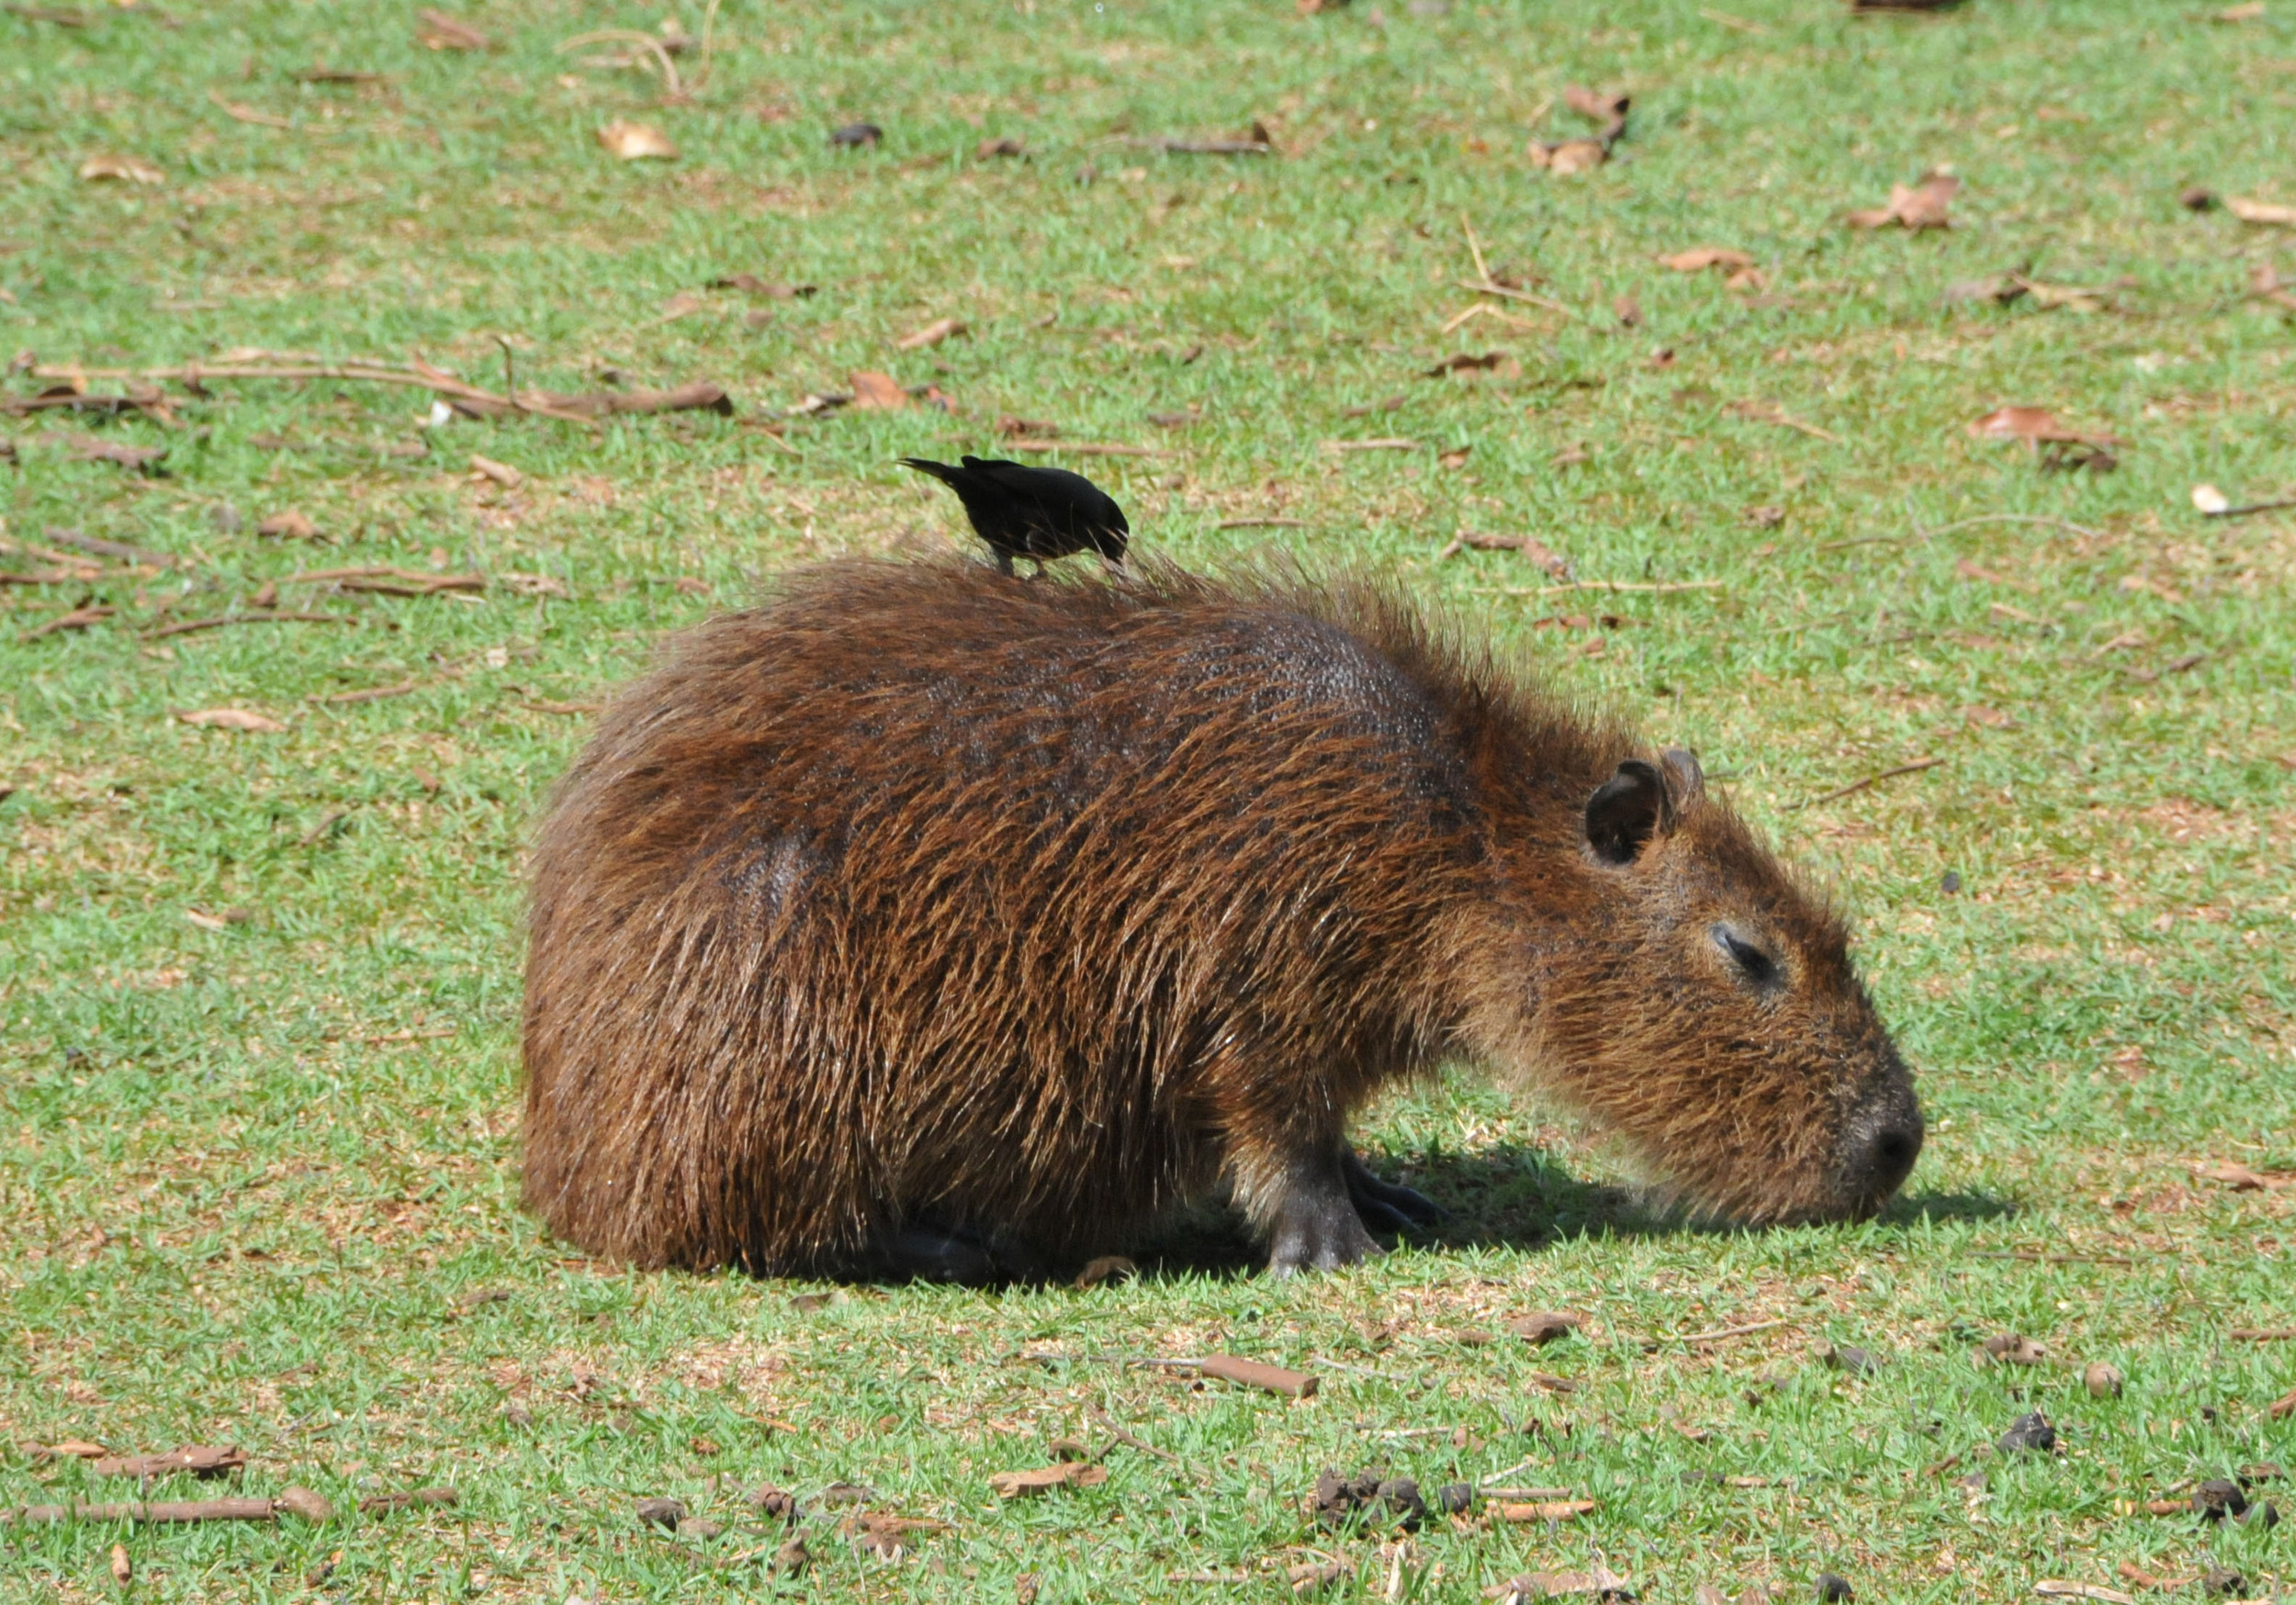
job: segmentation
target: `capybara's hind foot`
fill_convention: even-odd
[[[1368,1231],[1337,1165],[1322,1174],[1296,1177],[1277,1204],[1270,1238],[1269,1274],[1281,1278],[1301,1272],[1335,1270],[1383,1251]]]
[[[1343,1150],[1342,1165],[1351,1200],[1366,1224],[1375,1230],[1404,1231],[1412,1228],[1434,1226],[1447,1218],[1447,1211],[1412,1187],[1386,1181],[1370,1171],[1350,1147]]]

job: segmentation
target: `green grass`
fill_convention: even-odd
[[[149,1599],[1016,1599],[1285,1598],[1284,1566],[1339,1557],[1374,1595],[1466,1602],[1519,1570],[1608,1563],[1651,1601],[1846,1575],[1863,1601],[2027,1599],[2034,1580],[2239,1569],[2255,1597],[2296,1576],[2287,1534],[2142,1512],[2187,1480],[2296,1462],[2296,1424],[2264,1409],[2296,1385],[2296,1346],[2228,1335],[2296,1321],[2290,1188],[2233,1192],[2193,1165],[2296,1172],[2294,521],[2197,517],[2195,480],[2250,501],[2290,489],[2289,324],[2246,288],[2283,236],[2177,205],[2183,185],[2289,199],[2296,24],[2131,0],[1979,0],[1941,17],[1851,20],[1830,0],[1615,6],[1455,3],[1298,17],[1287,4],[723,6],[705,85],[675,107],[638,72],[580,69],[559,40],[659,12],[490,0],[490,54],[422,50],[400,6],[106,5],[84,29],[0,14],[0,351],[96,367],[170,365],[241,347],[432,360],[498,388],[506,338],[524,385],[724,383],[737,415],[452,424],[410,458],[426,398],[375,386],[218,382],[178,421],[11,419],[4,534],[36,545],[56,525],[181,556],[180,570],[0,590],[0,1504],[130,1495],[32,1445],[240,1443],[251,1493],[303,1482],[336,1502],[332,1524],[0,1532],[0,1595],[87,1598],[124,1541]],[[1274,1285],[1201,1241],[1095,1292],[853,1287],[808,1312],[778,1283],[626,1273],[554,1245],[515,1207],[521,842],[584,721],[537,708],[602,696],[674,631],[807,556],[956,540],[954,504],[892,460],[988,448],[1007,413],[1161,455],[1081,461],[1129,506],[1142,550],[1208,566],[1267,548],[1389,567],[1725,775],[1738,802],[1839,886],[1932,1118],[1910,1195],[1872,1225],[1733,1236],[1649,1218],[1599,1139],[1503,1103],[1465,1072],[1378,1111],[1366,1143],[1455,1209],[1449,1232],[1351,1274]],[[1302,1514],[1317,1472],[1380,1462],[1429,1483],[1500,1472],[1601,1501],[1575,1523],[1326,1533]],[[571,596],[287,596],[356,621],[146,636],[303,568],[366,565],[549,576]],[[804,1577],[763,1573],[746,1490],[865,1483],[881,1510],[947,1523],[896,1561],[861,1555],[818,1514]],[[1117,1447],[1107,1485],[1000,1505],[985,1480],[1097,1430],[1096,1406],[1183,1464]],[[1629,87],[1634,118],[1612,164],[1577,179],[1534,170],[1523,143],[1582,126],[1558,100],[1566,82]],[[2122,440],[2114,473],[2055,472],[1963,426],[2012,402]],[[1297,1404],[1089,1359],[1221,1350],[1317,1368],[1323,1391]],[[1951,232],[1851,232],[1840,218],[1944,162],[1965,179]],[[1458,531],[1536,534],[1590,578],[1712,589],[1521,596],[1546,578],[1510,552],[1436,556]],[[1497,268],[1576,311],[1440,329],[1469,303],[1464,212]],[[943,388],[959,410],[775,416],[867,368]],[[2005,271],[2113,290],[2103,311],[1942,302],[1948,284]],[[1131,137],[1238,134],[1259,117],[1283,149],[1270,160],[1164,156]],[[1542,1307],[1584,1314],[1588,1335],[1544,1350],[1461,1338]],[[1737,292],[1655,258],[1708,243],[1752,253],[1767,283]],[[68,459],[73,432],[169,447],[163,477]],[[658,122],[680,160],[619,164],[592,138],[613,117]],[[632,1503],[658,1494],[730,1525],[712,1541],[642,1530]],[[1984,1446],[2036,1405],[2061,1425],[2063,1455],[2003,1457]],[[2015,1376],[1972,1365],[1973,1343],[2014,1330],[2052,1351]],[[357,1516],[360,1495],[444,1482],[454,1510]],[[191,728],[171,714],[232,705],[284,720],[281,735]],[[98,152],[158,161],[163,185],[80,181]],[[801,301],[701,287],[734,271],[821,286]],[[888,130],[880,151],[834,153],[825,131],[861,116]],[[326,544],[259,539],[255,521],[292,507]],[[83,600],[118,610],[87,630],[27,636]],[[1515,366],[1430,379],[1441,357],[1498,351]],[[1829,1340],[1885,1356],[1870,1376],[1823,1367]],[[893,342],[942,315],[970,333],[919,353]],[[298,84],[312,62],[387,74],[365,86]],[[1939,763],[1806,808],[1807,799],[1924,757]],[[2128,1374],[2118,1400],[2080,1388],[2092,1358]],[[465,471],[475,451],[526,476],[508,490]],[[1379,435],[1416,448],[1340,455],[1320,443]],[[411,693],[360,704],[316,698],[412,680]],[[990,135],[1025,138],[1025,160],[974,160]],[[1682,1333],[1782,1322],[1694,1349]]]

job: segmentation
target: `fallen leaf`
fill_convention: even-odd
[[[2296,206],[2237,197],[2225,197],[2224,206],[2240,220],[2255,224],[2282,226],[2296,226]]]
[[[1644,315],[1638,300],[1632,295],[1622,293],[1615,297],[1613,305],[1614,313],[1622,326],[1630,328],[1639,326]]]
[[[1549,170],[1559,175],[1571,175],[1591,171],[1604,164],[1608,159],[1608,147],[1599,140],[1573,139],[1552,144],[1534,140],[1527,148],[1527,153],[1534,165]]]
[[[2110,437],[2093,437],[2067,428],[2052,413],[2041,408],[2020,406],[2002,407],[1968,424],[1966,432],[1974,437],[2004,440],[2020,440],[2031,446],[2043,442],[2092,443],[2108,441]]]
[[[1561,98],[1569,108],[1599,123],[1623,123],[1631,103],[1629,95],[1622,91],[1600,91],[1571,84],[1563,89]]]
[[[2118,1397],[2123,1390],[2124,1379],[2120,1370],[2107,1362],[2091,1362],[2082,1372],[2083,1386],[2092,1397]]]
[[[988,1480],[992,1490],[1001,1498],[1032,1497],[1060,1487],[1092,1487],[1107,1482],[1109,1474],[1105,1466],[1082,1461],[1066,1461],[1041,1467],[993,1474]]]
[[[1986,1338],[1975,1352],[1980,1364],[2000,1364],[2030,1366],[2039,1364],[2048,1352],[2045,1346],[2015,1333],[2004,1333]]]
[[[1880,1362],[1871,1352],[1859,1347],[1828,1343],[1820,1352],[1820,1357],[1829,1367],[1852,1375],[1867,1375],[1878,1370]]]
[[[2271,1403],[2266,1409],[2269,1420],[2281,1420],[2296,1415],[2296,1389]]]
[[[192,1445],[158,1454],[96,1458],[89,1469],[96,1476],[157,1477],[187,1471],[199,1476],[217,1476],[243,1468],[247,1461],[244,1453],[237,1447]]]
[[[858,410],[902,410],[909,404],[909,397],[891,376],[879,371],[861,371],[850,376],[853,390],[852,406]]]
[[[2244,4],[2235,5],[2213,15],[2212,20],[2221,24],[2237,24],[2260,19],[2266,15],[2266,0],[2246,0]]]
[[[935,320],[895,342],[897,349],[906,351],[933,347],[954,336],[967,332],[967,325],[955,318],[945,317]]]
[[[1716,267],[1725,267],[1734,271],[1751,267],[1754,260],[1748,253],[1729,248],[1700,247],[1659,259],[1664,265],[1678,273],[1694,273]]]
[[[676,146],[662,131],[651,126],[617,119],[596,129],[598,143],[613,156],[624,161],[675,159],[679,153]]]
[[[682,1538],[705,1541],[721,1536],[725,1530],[724,1524],[706,1518],[688,1517],[678,1521],[675,1526],[676,1534]]]
[[[286,510],[264,518],[255,526],[258,536],[276,538],[307,540],[315,538],[318,533],[317,526],[305,515],[297,510]]]
[[[507,464],[473,453],[468,460],[473,475],[491,481],[506,488],[515,488],[523,483],[524,476],[520,470]]]
[[[688,1516],[687,1507],[681,1501],[672,1498],[655,1497],[639,1498],[635,1505],[636,1513],[641,1521],[673,1530]]]
[[[117,181],[150,185],[164,183],[164,172],[154,163],[143,158],[130,155],[99,154],[88,158],[79,166],[78,174],[84,181]]]
[[[234,708],[219,708],[181,713],[177,715],[182,722],[199,727],[258,733],[281,733],[287,727],[277,720],[255,712]]]
[[[1748,524],[1758,529],[1769,529],[1777,527],[1784,522],[1786,515],[1784,507],[1774,504],[1761,504],[1746,507],[1740,515]]]
[[[1569,1313],[1550,1311],[1538,1311],[1507,1319],[1503,1324],[1512,1332],[1536,1346],[1542,1346],[1578,1332],[1583,1325],[1581,1318]],[[1543,556],[1533,558],[1546,567],[1558,566],[1567,571],[1569,566],[1557,555],[1541,545],[1538,552]],[[1525,552],[1529,556],[1528,540],[1525,536]]]
[[[1320,1592],[1336,1583],[1348,1574],[1349,1568],[1345,1563],[1338,1560],[1295,1564],[1287,1569],[1287,1577],[1295,1595],[1303,1597]]]
[[[1049,421],[1030,420],[1012,415],[1005,415],[998,418],[996,424],[996,432],[1002,436],[1013,439],[1055,440],[1059,438],[1061,432],[1058,426]]]
[[[1890,200],[1885,208],[1851,212],[1847,219],[1852,227],[1876,229],[1896,224],[1912,230],[1950,228],[1948,207],[1962,184],[1958,177],[1947,174],[1930,173],[1914,185],[1893,184]]]
[[[850,149],[874,148],[881,142],[884,131],[880,126],[867,121],[857,121],[834,129],[829,137],[829,142],[836,147]]]
[[[1138,1268],[1133,1261],[1124,1255],[1104,1255],[1092,1260],[1085,1265],[1075,1279],[1073,1285],[1078,1290],[1087,1290],[1107,1282],[1137,1277]]]
[[[2178,202],[2184,208],[2197,212],[2203,212],[2212,209],[2218,203],[2218,196],[2205,186],[2196,185],[2188,186],[2179,192]]]
[[[418,13],[418,42],[432,50],[483,51],[492,48],[489,37],[470,24],[427,7]]]
[[[109,1569],[116,1582],[124,1587],[133,1580],[133,1566],[125,1545],[116,1543],[111,1547],[109,1557]]]
[[[1438,453],[1438,464],[1446,469],[1457,469],[1465,466],[1471,453],[1471,445],[1464,445]]]
[[[102,1445],[85,1441],[68,1439],[53,1444],[39,1446],[35,1453],[35,1458],[69,1458],[96,1459],[105,1457],[109,1453]]]
[[[673,295],[661,303],[655,320],[657,324],[674,321],[706,309],[709,304],[705,297],[694,291],[683,291]]]
[[[974,153],[975,160],[985,161],[994,158],[1018,158],[1026,155],[1025,142],[1020,138],[1007,137],[985,138],[976,143]]]

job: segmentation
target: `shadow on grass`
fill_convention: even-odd
[[[1448,1212],[1448,1218],[1409,1238],[1420,1248],[1494,1248],[1533,1252],[1559,1241],[1586,1238],[1724,1237],[1760,1229],[1703,1220],[1653,1200],[1635,1188],[1581,1179],[1540,1148],[1509,1143],[1469,1155],[1441,1151],[1403,1156],[1366,1148],[1361,1156],[1377,1175],[1418,1189]],[[1131,1251],[1143,1274],[1228,1277],[1256,1275],[1265,1261],[1236,1210],[1208,1206],[1165,1223],[1139,1241]],[[1877,1218],[1882,1229],[2009,1218],[2020,1212],[2015,1203],[1981,1194],[1922,1192],[1898,1197]]]

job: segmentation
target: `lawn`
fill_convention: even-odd
[[[2204,517],[2196,484],[2245,506],[2294,494],[2289,228],[2235,216],[2296,198],[2296,17],[2217,0],[1976,0],[1941,14],[1851,16],[1839,0],[1382,0],[1300,16],[1289,3],[719,6],[658,8],[486,0],[458,49],[411,5],[41,2],[0,12],[0,389],[18,404],[62,382],[141,401],[0,413],[0,1506],[318,1493],[325,1521],[0,1526],[0,1598],[82,1599],[128,1590],[149,1599],[1188,1599],[1322,1597],[1474,1602],[1527,1573],[1620,1573],[1642,1600],[1813,1599],[1829,1573],[1866,1601],[2027,1599],[2045,1579],[2150,1599],[2296,1596],[2295,1521],[2206,1521],[2184,1506],[2209,1478],[2295,1500],[2296,1207],[2296,511]],[[1930,1141],[1905,1198],[1868,1225],[1732,1234],[1657,1213],[1600,1136],[1503,1100],[1465,1068],[1374,1112],[1362,1145],[1452,1210],[1450,1225],[1353,1273],[1271,1284],[1217,1218],[1143,1248],[1137,1279],[990,1292],[631,1273],[554,1243],[517,1207],[521,851],[592,709],[668,636],[815,557],[963,543],[954,499],[894,459],[1011,450],[1090,472],[1129,509],[1138,551],[1208,567],[1273,551],[1377,568],[1703,762],[1717,788],[1836,890],[1929,1110]],[[1374,1468],[1584,1510],[1318,1521],[1317,1476]],[[490,414],[453,386],[569,397],[722,386],[732,410]],[[244,1452],[221,1477],[103,1476],[76,1445],[151,1453],[191,1443]],[[1594,132],[1570,84],[1632,95],[1607,163],[1568,173],[1529,152]],[[1302,1400],[1141,1363],[1220,1352],[1314,1373]],[[1847,224],[1936,170],[1959,177],[1946,229]],[[1007,1500],[988,1477],[1050,1463],[1071,1438],[1108,1477]],[[357,360],[446,378],[135,378],[146,370],[334,368]],[[2007,406],[2045,410],[2058,440],[1983,438],[1970,425]],[[599,139],[615,122],[658,131],[676,156],[623,161]],[[795,1495],[809,1565],[793,1565],[765,1487]],[[1581,1325],[1539,1347],[1506,1323],[1544,1309]],[[1997,1447],[2037,1409],[2054,1451]],[[641,1518],[640,1498],[681,1500],[682,1532]],[[2046,1352],[1983,1362],[2007,1333]]]

